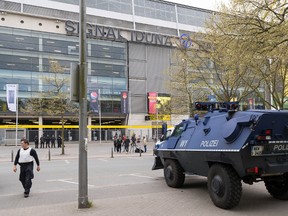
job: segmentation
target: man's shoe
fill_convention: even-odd
[[[25,198],[29,197],[29,192],[27,191],[24,192],[24,196]]]

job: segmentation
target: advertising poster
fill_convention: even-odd
[[[93,91],[89,93],[90,101],[90,108],[92,112],[98,113],[99,111],[99,99],[98,95],[99,96],[97,91]]]
[[[121,113],[126,114],[128,113],[128,93],[127,91],[123,91],[122,93],[121,91]]]
[[[156,114],[157,96],[157,92],[148,92],[148,113],[151,114]]]
[[[13,112],[16,112],[17,110],[17,100],[18,94],[17,96],[18,92],[18,84],[6,84],[6,97],[8,109]]]

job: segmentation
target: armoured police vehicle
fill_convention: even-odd
[[[272,197],[281,200],[288,200],[288,111],[266,110],[259,110],[237,111],[238,103],[199,103],[195,103],[196,109],[201,110],[211,110],[200,120],[190,119],[184,120],[176,126],[171,136],[159,145],[157,149],[154,149],[155,161],[152,169],[164,169],[164,174],[165,180],[168,186],[176,188],[181,187],[184,182],[186,174],[198,175],[207,177],[208,190],[212,202],[217,206],[224,209],[230,209],[239,204],[242,191],[242,183],[252,184],[263,180],[266,188]]]

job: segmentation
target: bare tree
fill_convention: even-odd
[[[187,59],[188,51],[180,46],[177,50],[175,50],[174,57],[175,63],[170,68],[168,76],[169,77],[168,86],[170,90],[171,94],[171,112],[175,114],[187,114],[193,118],[195,110],[193,104],[197,101],[202,100],[207,97],[208,93],[208,89],[204,87],[204,83],[200,80],[198,78],[197,72],[193,71],[189,66],[189,60]]]
[[[64,154],[64,128],[65,122],[64,115],[69,113],[75,115],[74,118],[76,118],[75,114],[78,110],[75,104],[72,103],[69,98],[69,93],[67,87],[68,82],[69,84],[69,78],[64,72],[64,68],[56,61],[50,61],[50,76],[44,78],[44,81],[47,85],[49,89],[44,93],[44,97],[49,99],[49,103],[45,108],[45,110],[47,114],[56,116],[60,116],[62,128],[61,134],[62,140],[62,154]]]
[[[65,74],[64,69],[58,62],[54,60],[50,60],[49,63],[50,64],[49,69],[49,75],[43,77],[44,90],[40,94],[39,92],[38,98],[30,98],[27,102],[23,111],[28,113],[40,115],[47,114],[53,116],[59,116],[61,122],[62,128],[61,132],[62,142],[61,154],[65,154],[64,147],[64,127],[66,121],[64,117],[65,115],[70,114],[72,119],[75,119],[78,109],[76,105],[70,102],[69,97],[68,87],[67,86],[69,82],[69,78],[68,74]]]

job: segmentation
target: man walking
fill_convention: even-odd
[[[33,167],[34,163],[33,160],[35,160],[37,165],[36,169],[39,173],[40,169],[40,163],[36,151],[30,147],[29,148],[29,143],[27,139],[22,139],[21,142],[21,149],[19,149],[15,158],[13,169],[14,172],[18,171],[17,170],[17,164],[21,165],[20,166],[20,172],[19,179],[21,182],[24,189],[24,197],[26,198],[29,196],[30,190],[32,186],[32,179],[34,178]]]

